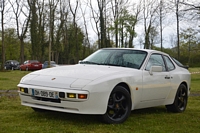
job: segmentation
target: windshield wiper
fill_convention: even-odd
[[[123,65],[115,64],[105,63],[107,64],[101,64],[104,65],[112,66],[116,66],[125,67]]]
[[[95,64],[99,65],[99,64],[94,62],[88,61],[81,61],[80,64]]]

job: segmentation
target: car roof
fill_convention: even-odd
[[[121,49],[124,50],[135,50],[144,51],[148,53],[158,53],[166,55],[169,55],[165,53],[160,51],[149,49],[145,49],[131,48],[101,48],[104,49],[112,49],[117,50]]]
[[[55,61],[50,61],[51,62],[55,63]],[[49,62],[49,61],[45,61],[45,62]]]
[[[10,61],[15,62],[19,62],[15,60],[7,60],[6,62]]]

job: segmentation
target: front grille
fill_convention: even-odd
[[[37,97],[31,97],[35,100],[44,101],[57,103],[61,103],[61,100],[59,99],[53,99],[49,98]]]

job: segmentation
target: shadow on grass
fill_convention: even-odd
[[[51,121],[60,121],[70,123],[77,123],[81,124],[79,123],[86,124],[96,124],[94,123],[98,124],[102,123],[100,116],[96,115],[92,115],[78,114],[67,113],[61,112],[51,111],[45,110],[47,111],[37,112],[35,111],[31,112],[30,116],[30,120],[31,118],[46,119],[47,119]]]
[[[100,115],[91,115],[79,114],[65,113],[61,112],[51,111],[46,110],[41,112],[35,111],[31,112],[29,116],[30,120],[32,118],[43,119],[47,119],[51,121],[60,121],[65,123],[82,124],[94,124],[105,124],[102,120]],[[130,120],[133,118],[134,119],[137,115],[137,118],[141,118],[145,117],[145,114],[151,115],[152,113],[153,115],[167,113],[167,111],[163,105],[162,107],[158,107],[150,108],[135,110],[132,111],[130,116],[128,117],[131,117]]]
[[[166,106],[159,106],[157,107],[153,107],[141,109],[134,110],[133,109],[132,114],[137,114],[139,115],[142,114],[140,115],[145,114],[160,114],[167,113],[168,112],[166,108],[164,107]]]

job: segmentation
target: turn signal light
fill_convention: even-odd
[[[87,99],[87,94],[78,94],[78,98],[81,99]]]

